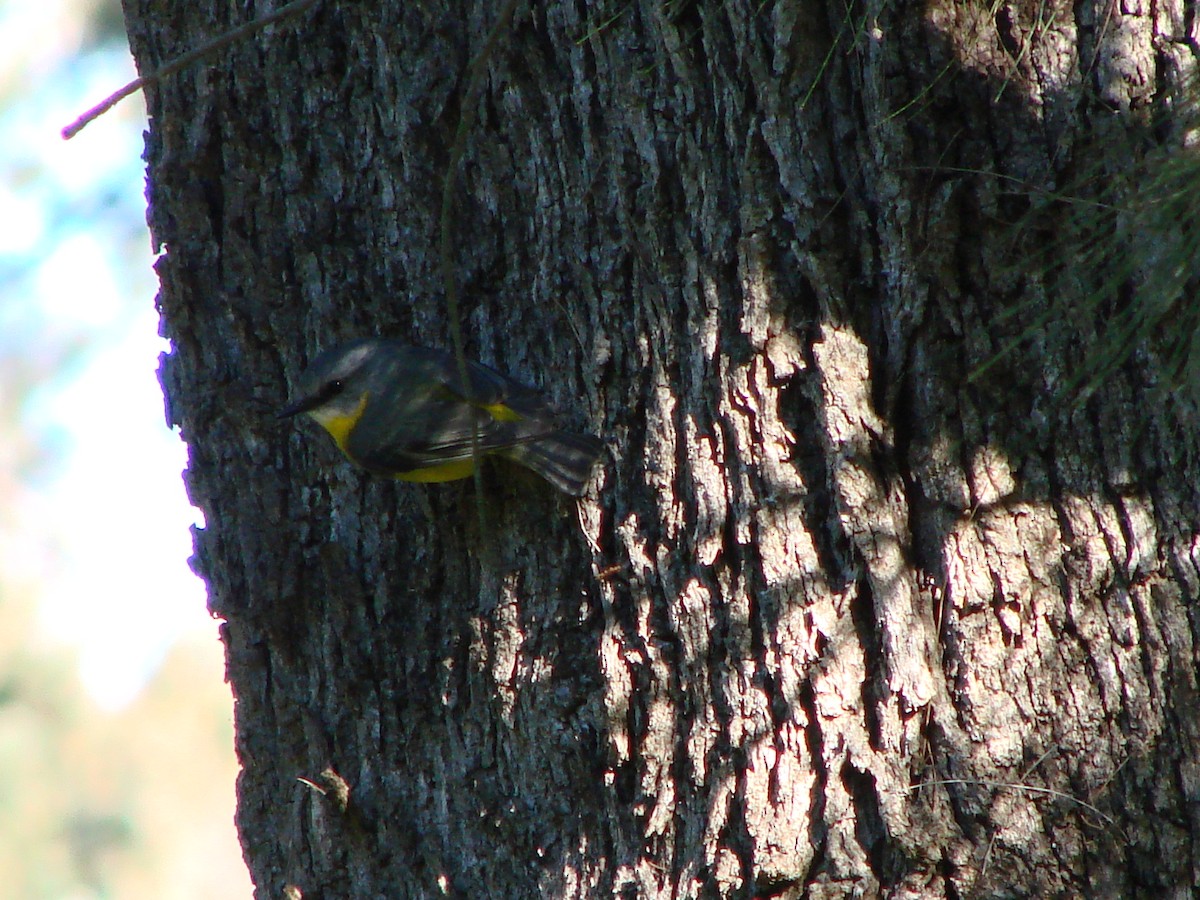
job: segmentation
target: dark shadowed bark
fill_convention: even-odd
[[[1052,207],[1034,231],[1013,229],[1048,192],[1068,193],[1085,172],[1116,175],[1175,132],[1145,127],[1192,63],[1183,5],[759,2],[521,3],[487,57],[448,220],[440,219],[442,186],[477,58],[501,4],[326,2],[150,90],[149,198],[171,354],[162,364],[169,414],[191,446],[188,486],[207,519],[195,555],[225,640],[242,766],[238,823],[260,897],[744,897],[1187,896],[1200,880],[1200,710],[1197,705],[1198,455],[1191,410],[1164,398],[1152,347],[1123,364],[1083,405],[1067,405],[1058,389],[1105,323],[1102,316],[1039,330],[972,381],[1071,280],[1024,262],[1056,234]],[[396,484],[353,470],[314,429],[272,419],[316,351],[367,333],[451,347],[437,247],[448,227],[468,355],[543,389],[574,428],[603,436],[610,455],[578,505],[523,471],[495,464],[477,486]],[[143,72],[268,9],[262,4],[125,2],[132,45]]]

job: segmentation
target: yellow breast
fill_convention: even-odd
[[[310,412],[311,417],[328,432],[342,452],[346,452],[346,445],[351,432],[362,416],[369,399],[369,392],[364,392],[355,408],[348,414],[343,414],[322,408],[318,408]]]

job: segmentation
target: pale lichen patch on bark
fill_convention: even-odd
[[[826,403],[826,433],[832,458],[831,485],[842,525],[859,553],[874,604],[875,620],[885,649],[884,660],[889,672],[888,687],[900,699],[900,710],[906,714],[925,706],[937,692],[929,663],[934,659],[931,611],[925,609],[908,560],[911,540],[908,534],[906,500],[900,487],[872,464],[872,444],[883,437],[884,430],[870,401],[870,374],[866,345],[848,329],[825,325],[813,349]],[[898,731],[889,738],[899,740]]]
[[[696,559],[702,566],[712,566],[723,547],[725,522],[727,514],[725,464],[720,448],[719,434],[711,435],[702,433],[697,426],[694,416],[689,415],[684,418],[684,444],[689,448],[688,461],[691,488],[694,494],[696,507],[693,517],[695,531],[693,538]]]
[[[517,696],[520,662],[525,634],[521,625],[518,583],[519,579],[517,573],[508,573],[501,584],[501,598],[490,618],[491,644],[489,668],[495,687],[495,693],[500,701],[501,715],[511,723]]]

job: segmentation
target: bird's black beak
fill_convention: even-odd
[[[289,418],[301,413],[305,412],[317,406],[322,402],[322,397],[318,396],[303,397],[292,403],[277,413],[276,418],[281,419]]]
[[[324,384],[317,390],[296,400],[277,414],[277,418],[281,419],[291,417],[300,413],[306,412],[322,405],[341,392],[344,387],[342,380],[334,379]]]

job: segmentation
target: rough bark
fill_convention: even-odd
[[[1002,312],[1047,301],[1059,282],[1014,264],[1011,224],[1038,190],[1060,190],[1090,165],[1117,171],[1145,139],[1144,117],[1194,61],[1180,39],[1195,23],[1183,5],[757,2],[523,3],[489,59],[449,223],[469,354],[542,388],[579,428],[603,435],[612,452],[593,492],[577,505],[511,468],[489,470],[481,518],[474,485],[395,485],[350,469],[317,434],[272,420],[306,358],[344,338],[373,333],[450,346],[438,260],[441,190],[472,62],[499,5],[326,3],[148,91],[149,219],[160,245],[168,416],[190,443],[190,494],[207,516],[195,554],[226,644],[241,763],[238,824],[260,897],[911,896],[1185,896],[1200,883],[1200,718],[1197,714],[1197,444],[1185,404],[1162,404],[1153,353],[1139,354],[1080,408],[1059,403],[1054,390],[1102,320],[1041,332],[975,382],[968,378],[1022,330]],[[265,9],[125,0],[132,46],[143,72]]]

